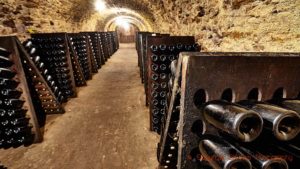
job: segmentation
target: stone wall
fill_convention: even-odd
[[[69,32],[92,31],[104,31],[105,21],[111,16],[116,15],[113,13],[101,11],[96,11],[94,5],[94,0],[0,0],[0,35],[17,35],[21,40],[28,37],[29,33],[46,32]],[[111,4],[107,4],[108,8],[115,7],[125,7],[142,15],[147,21],[153,18],[149,11],[150,11],[144,3],[145,0],[116,0],[114,1],[110,1]]]
[[[126,7],[143,15],[150,22],[154,21],[153,27],[155,32],[170,33],[174,35],[194,35],[202,46],[204,51],[277,51],[300,52],[300,0],[165,0],[161,1],[149,0],[116,0],[109,6]],[[2,0],[0,3],[0,34],[5,35],[16,34],[22,38],[27,37],[29,32],[72,32],[102,30],[106,16],[101,12],[96,14],[93,5],[93,0]]]
[[[28,37],[29,33],[34,32],[61,32],[66,31],[70,32],[77,31],[78,27],[78,23],[70,21],[71,17],[65,13],[71,8],[71,3],[66,1],[50,0],[2,0],[0,3],[0,35],[17,35],[21,39]]]
[[[154,15],[160,32],[170,32],[175,35],[195,35],[199,43],[202,44],[204,51],[277,51],[300,52],[300,0],[203,0],[199,1],[193,0],[164,0],[152,5]],[[155,8],[160,5],[162,8]]]

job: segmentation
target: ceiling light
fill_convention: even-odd
[[[116,25],[117,25],[125,29],[126,31],[130,29],[130,25],[128,21],[126,19],[118,18],[115,20]]]
[[[95,4],[95,9],[98,11],[104,11],[102,10],[106,9],[106,3],[102,0],[96,0],[94,6]]]

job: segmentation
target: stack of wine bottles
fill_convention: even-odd
[[[62,102],[66,102],[70,97],[75,97],[76,95],[75,83],[74,78],[70,55],[68,46],[66,33],[49,33],[45,34],[31,34],[32,37],[25,46],[27,45],[30,50],[30,55],[35,56],[35,63],[39,64],[44,62],[44,68],[49,72],[51,79],[48,75],[48,81],[54,81],[57,88],[57,92],[58,100]],[[28,45],[28,43],[32,43],[32,46]]]
[[[168,85],[170,78],[171,73],[170,68],[171,62],[177,60],[179,52],[188,51],[199,51],[199,46],[195,42],[194,37],[190,36],[184,36],[180,37],[172,36],[147,36],[147,49],[148,49],[146,58],[147,60],[145,67],[148,67],[144,70],[148,76],[145,80],[146,86],[145,90],[149,93],[146,96],[146,101],[149,105],[150,112],[151,118],[151,129],[156,132],[160,133],[166,111],[167,105],[167,100],[170,90]]]
[[[114,54],[117,50],[119,47],[118,36],[116,31],[111,31],[107,33],[110,35],[111,39],[110,40],[112,51],[111,55],[112,54]]]
[[[143,71],[147,68],[143,65],[147,65],[146,62],[146,53],[147,49],[146,46],[146,42],[147,36],[156,36],[160,35],[160,36],[162,35],[158,33],[148,32],[137,32],[136,37],[136,48],[138,55],[138,64],[140,72],[141,82],[144,83],[144,78],[146,78],[148,77],[144,74],[147,72]],[[168,36],[170,35],[165,35]]]
[[[47,67],[46,64],[49,61],[45,59],[45,55],[43,60],[42,57],[37,51],[37,46],[33,44],[33,40],[31,39],[28,40],[23,43],[23,44],[25,48],[30,55],[30,58],[38,69],[42,76],[46,79],[47,83],[51,88],[52,91],[55,95],[58,101],[61,102],[66,99],[59,87],[59,85],[55,80],[53,77],[53,75],[50,70],[50,67]],[[38,90],[41,92],[44,90]],[[51,50],[50,48],[49,50]]]
[[[40,56],[29,56],[28,54],[19,41],[17,41],[18,45],[19,53],[22,63],[30,93],[32,99],[33,105],[37,113],[37,118],[40,126],[44,126],[46,114],[64,113],[64,110],[58,98],[59,98],[58,88],[55,84],[57,83],[52,79],[52,76],[48,74],[48,69],[44,69],[43,62],[39,62]],[[30,41],[25,42],[28,49],[32,50]],[[44,73],[44,76],[48,79],[46,80],[40,72],[40,71]],[[48,85],[52,85],[52,89],[50,86]],[[39,67],[38,69],[37,64]]]
[[[217,169],[221,168],[228,169],[236,168],[247,169],[255,168],[260,169],[295,169],[299,167],[300,153],[300,107],[299,88],[300,78],[297,72],[300,64],[300,53],[209,53],[189,52],[181,54],[177,64],[171,63],[172,88],[165,120],[157,153],[160,164],[159,168],[184,169],[195,169],[200,168]],[[284,81],[278,81],[278,77],[284,77]]]
[[[115,35],[111,32],[106,32],[106,38],[108,49],[109,56],[110,56],[114,53],[115,47],[113,44],[114,38],[113,36]]]
[[[178,152],[178,129],[177,131],[178,124],[180,117],[180,99],[181,93],[177,91],[175,94],[174,102],[173,100],[171,104],[167,104],[171,107],[167,107],[166,111],[168,114],[170,108],[170,112],[168,117],[166,113],[162,125],[160,141],[158,144],[157,148],[157,158],[160,159],[160,155],[163,159],[161,163],[160,163],[163,167],[167,166],[169,168],[173,169],[177,168]],[[167,129],[167,133],[162,132],[166,129]],[[169,117],[169,119],[166,118]]]
[[[110,56],[109,47],[107,35],[105,32],[104,32],[100,34],[101,42],[102,40],[103,45],[107,46],[107,48],[103,48],[103,55],[105,59],[105,60],[109,59]]]
[[[1,107],[0,111],[1,121],[0,126],[1,130],[0,132],[1,136],[0,145],[1,148],[8,148],[14,146],[19,146],[26,143],[31,142],[32,137],[31,134],[31,130],[29,124],[29,118],[25,116],[27,110],[23,107],[24,101],[21,97],[22,93],[22,89],[17,87],[19,83],[15,78],[17,72],[9,68],[14,64],[10,57],[10,52],[3,48],[0,48],[0,77],[1,91],[0,95],[1,99],[0,103]]]
[[[104,40],[104,39],[101,38],[101,34],[106,34],[104,33],[99,33],[97,34],[99,41],[100,54],[101,60],[104,62],[101,64],[105,64],[105,62],[109,59],[107,58],[109,57],[105,56],[105,51],[104,53],[105,49],[104,47],[105,45],[107,49],[109,46],[107,45],[106,44]]]
[[[56,113],[64,113],[63,103],[76,96],[75,79],[78,86],[92,77],[92,58],[90,55],[90,43],[89,39],[85,33],[70,34],[70,39],[66,33],[48,33],[44,34],[40,33],[38,34],[32,34],[30,38],[22,43],[15,37],[10,36],[0,37],[0,131],[0,148],[5,148],[16,147],[42,141],[42,131],[46,121],[46,115]],[[116,41],[109,40],[109,44],[113,44],[117,47]],[[95,48],[99,49],[99,44],[97,43]],[[102,48],[107,48],[103,42]],[[112,35],[116,33],[109,33]]]
[[[148,82],[149,78],[148,75],[149,71],[148,64],[149,60],[147,55],[148,51],[147,48],[148,44],[148,37],[150,37],[154,36],[154,37],[158,36],[162,37],[163,36],[170,36],[168,35],[162,35],[157,33],[153,33],[148,35],[147,34],[143,34],[141,38],[142,42],[141,44],[143,45],[142,48],[142,59],[141,57],[142,65],[142,80],[144,84],[144,88],[146,95],[146,106],[149,106],[149,99],[148,101],[149,95],[149,91],[148,93],[149,88],[148,86],[149,80]]]
[[[68,47],[70,55],[70,57],[72,65],[74,78],[76,86],[80,87],[81,86],[85,86],[86,84],[86,79],[85,79],[82,67],[81,67],[79,58],[78,58],[76,50],[71,46],[73,46],[71,41],[69,39],[68,44],[69,42]]]
[[[87,38],[86,36],[81,34],[77,34],[73,33],[74,34],[68,34],[70,45],[70,47],[75,58],[71,60],[74,62],[78,61],[79,65],[78,71],[82,71],[81,72],[83,75],[82,80],[76,80],[77,79],[74,73],[75,78],[75,82],[77,83],[77,86],[81,84],[78,84],[79,83],[84,81],[84,82],[92,78],[91,62],[89,54],[87,42]],[[74,64],[73,69],[78,65]],[[82,85],[86,85],[86,83],[81,83]]]
[[[18,147],[22,145],[27,145],[36,142],[41,141],[41,132],[37,120],[33,103],[31,99],[29,90],[23,69],[23,67],[17,46],[18,46],[18,40],[14,37],[0,37],[0,105],[0,148]]]
[[[118,38],[116,32],[83,32],[79,34],[86,36],[87,38],[87,43],[88,55],[90,55],[90,59],[92,70],[93,73],[97,73],[101,66],[105,64],[105,63],[118,49],[119,45],[117,44],[118,42]],[[112,37],[108,39],[107,36],[108,36]],[[109,52],[109,49],[111,49],[111,52]]]
[[[100,39],[97,32],[89,32],[87,33],[88,35],[91,51],[92,57],[94,59],[95,65],[97,68],[98,69],[99,69],[102,67],[100,66],[104,64],[104,62],[101,58],[101,46],[99,46],[101,40]]]

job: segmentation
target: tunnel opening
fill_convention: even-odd
[[[118,26],[116,27],[116,31],[118,35],[119,41],[121,43],[134,43],[136,38],[136,32],[140,30],[135,25],[131,24],[128,23],[128,24],[122,26]]]

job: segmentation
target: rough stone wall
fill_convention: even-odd
[[[53,0],[0,0],[0,35],[18,35],[18,37],[22,39],[27,38],[30,32],[65,32],[63,31],[71,32],[78,31],[79,27],[77,22],[73,22],[70,17],[67,13],[73,5],[69,1]]]
[[[31,32],[69,32],[92,31],[98,30],[99,31],[103,31],[105,23],[102,23],[113,14],[95,11],[94,0],[0,0],[0,35],[17,35],[19,38],[24,39],[28,37]],[[151,20],[153,18],[144,2],[147,2],[147,0],[113,0],[109,1],[108,7],[124,7],[130,9],[139,13],[147,19]],[[101,24],[99,29],[99,23]]]
[[[199,43],[202,44],[204,51],[276,51],[300,52],[300,0],[200,0],[165,0],[150,4],[156,20],[155,22],[158,26],[160,32],[170,32],[175,35],[195,35]]]
[[[277,51],[300,52],[300,0],[165,0],[161,1],[151,0],[111,0],[109,6],[126,7],[139,13],[152,22],[151,20],[155,19],[153,27],[156,32],[170,33],[174,35],[194,35],[203,47],[204,51]],[[72,32],[102,30],[101,26],[105,25],[103,22],[107,16],[102,16],[104,13],[95,13],[93,5],[93,0],[0,0],[0,35],[7,35],[16,34],[21,38],[27,37],[29,32]]]

